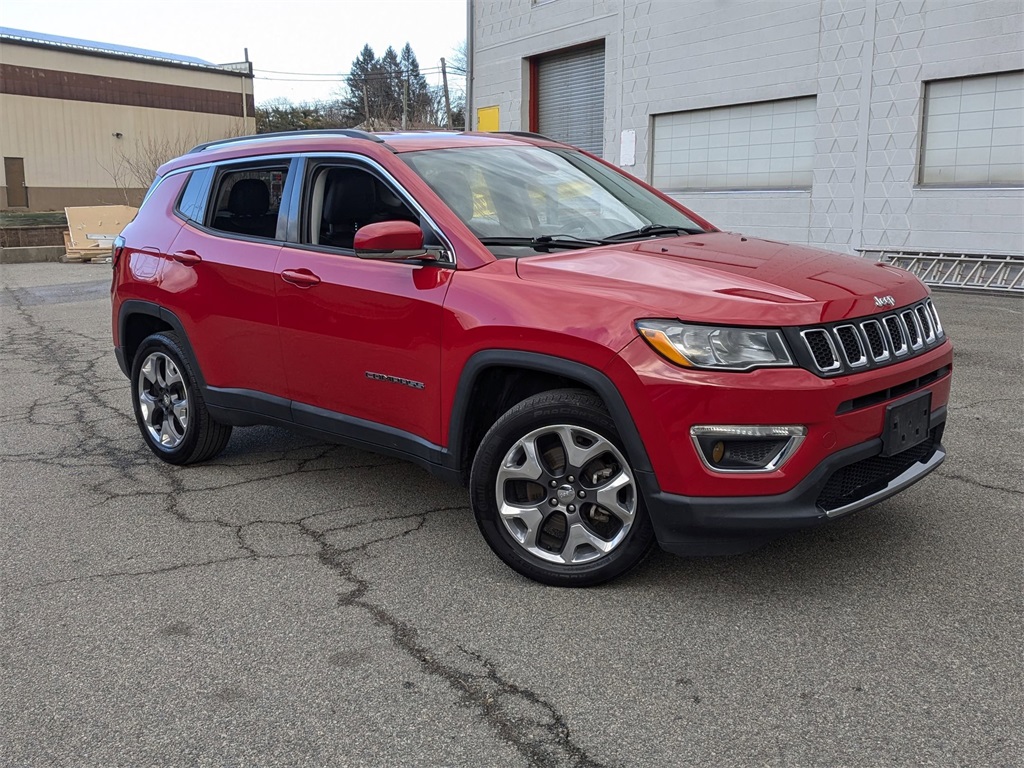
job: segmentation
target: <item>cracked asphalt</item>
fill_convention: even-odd
[[[0,267],[0,467],[0,764],[13,766],[272,765],[432,766],[935,765],[1003,766],[1024,763],[1020,732],[1024,489],[1022,446],[1024,302],[1008,297],[938,293],[934,300],[956,345],[954,388],[946,439],[950,459],[928,480],[871,510],[738,557],[684,560],[656,552],[630,575],[604,587],[581,591],[556,590],[525,581],[492,556],[475,527],[463,489],[445,485],[412,465],[268,428],[236,429],[226,452],[211,463],[181,469],[161,463],[145,448],[132,418],[128,387],[113,358],[109,329],[109,266],[42,264]]]

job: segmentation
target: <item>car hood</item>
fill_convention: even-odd
[[[866,259],[723,232],[678,237],[650,239],[640,242],[519,259],[516,270],[522,280],[543,282],[574,293],[632,303],[646,315],[676,317],[688,321],[772,325],[805,325],[873,314],[888,308],[875,300],[891,296],[898,307],[927,296],[927,289],[911,273]]]

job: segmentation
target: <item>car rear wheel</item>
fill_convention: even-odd
[[[555,586],[590,586],[611,580],[636,565],[652,547],[653,533],[634,472],[623,449],[612,420],[600,399],[583,390],[559,390],[538,394],[519,403],[500,418],[486,434],[475,456],[470,479],[471,496],[478,525],[491,548],[506,564],[531,579]]]
[[[143,341],[135,355],[131,380],[134,411],[139,428],[148,446],[160,459],[173,464],[187,464],[207,460],[221,452],[229,440],[232,427],[215,422],[208,412],[193,371],[175,333],[164,332],[150,335]]]

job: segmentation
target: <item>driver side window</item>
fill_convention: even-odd
[[[355,234],[360,227],[376,222],[402,220],[419,223],[419,218],[390,187],[368,171],[352,166],[336,166],[320,165],[312,171],[305,243],[352,251]]]

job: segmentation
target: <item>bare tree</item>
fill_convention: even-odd
[[[215,139],[245,135],[244,121],[236,120],[224,131],[212,136],[207,132],[201,132],[196,128],[170,136],[146,135],[138,137],[131,143],[119,140],[111,151],[109,166],[101,162],[100,166],[106,171],[123,197],[127,205],[137,202],[139,190],[147,189],[155,178],[159,167],[168,161],[186,153],[198,144]]]

